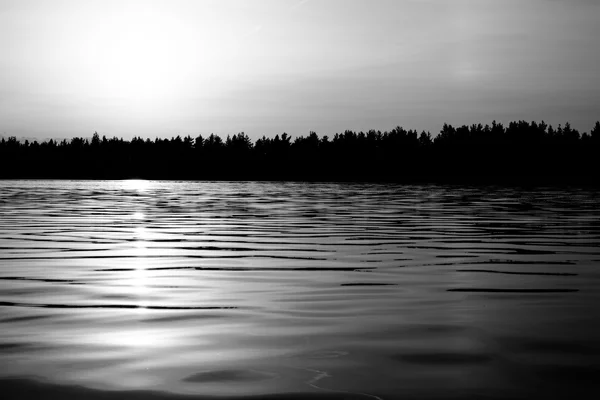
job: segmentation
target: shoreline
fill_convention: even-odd
[[[59,176],[51,177],[0,177],[0,181],[59,181],[106,182],[129,181],[154,181],[196,183],[206,182],[211,183],[223,182],[252,183],[272,183],[285,184],[290,183],[303,184],[344,184],[405,185],[440,186],[500,187],[505,188],[565,188],[569,187],[578,188],[600,188],[600,180],[594,179],[553,179],[542,177],[538,179],[506,177],[488,180],[482,180],[465,178],[433,179],[360,179],[294,179],[260,178],[238,178],[234,177],[228,178],[201,178],[134,176],[112,177],[64,177]]]

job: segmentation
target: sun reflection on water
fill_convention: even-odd
[[[146,227],[142,226],[138,226],[134,228],[133,227],[133,231],[135,240],[135,246],[138,248],[146,248],[147,242],[150,238],[150,234]]]
[[[147,190],[151,186],[151,182],[147,180],[135,179],[132,179],[128,180],[124,180],[122,181],[123,185],[123,189],[132,191],[143,192]]]
[[[134,249],[133,268],[127,276],[127,283],[132,294],[136,296],[137,298],[136,304],[141,307],[144,307],[148,305],[149,288],[150,280],[151,280],[150,273],[147,269],[147,261],[145,258],[149,256],[151,252],[148,246],[148,242],[150,235],[146,227],[144,226],[136,226],[133,230],[134,241],[133,243]],[[141,213],[135,213],[138,214],[144,215]]]
[[[172,334],[168,329],[147,328],[133,327],[127,327],[129,328],[117,331],[105,331],[100,335],[90,335],[88,340],[95,342],[102,343],[103,345],[123,347],[131,349],[146,349],[156,347],[167,347],[172,345],[173,338],[171,338]]]

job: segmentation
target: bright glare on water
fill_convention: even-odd
[[[127,181],[0,181],[0,378],[28,377],[62,385],[76,385],[105,390],[148,389],[170,393],[233,396],[292,393],[317,394],[366,399],[469,396],[528,397],[542,393],[569,396],[578,391],[596,390],[600,367],[600,197],[598,191],[585,189],[524,188],[355,184]]]

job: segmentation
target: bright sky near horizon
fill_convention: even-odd
[[[344,130],[391,129],[396,126],[438,133],[444,121],[455,125],[526,119],[556,124],[568,121],[580,131],[589,131],[600,117],[600,0],[153,0],[0,0],[0,135],[39,139],[90,136],[96,131],[109,137],[165,137],[216,133],[222,136],[244,131],[253,139],[287,132],[295,137],[311,131],[330,136]]]

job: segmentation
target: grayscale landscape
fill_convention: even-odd
[[[0,0],[0,400],[559,400],[600,399],[600,0]]]

